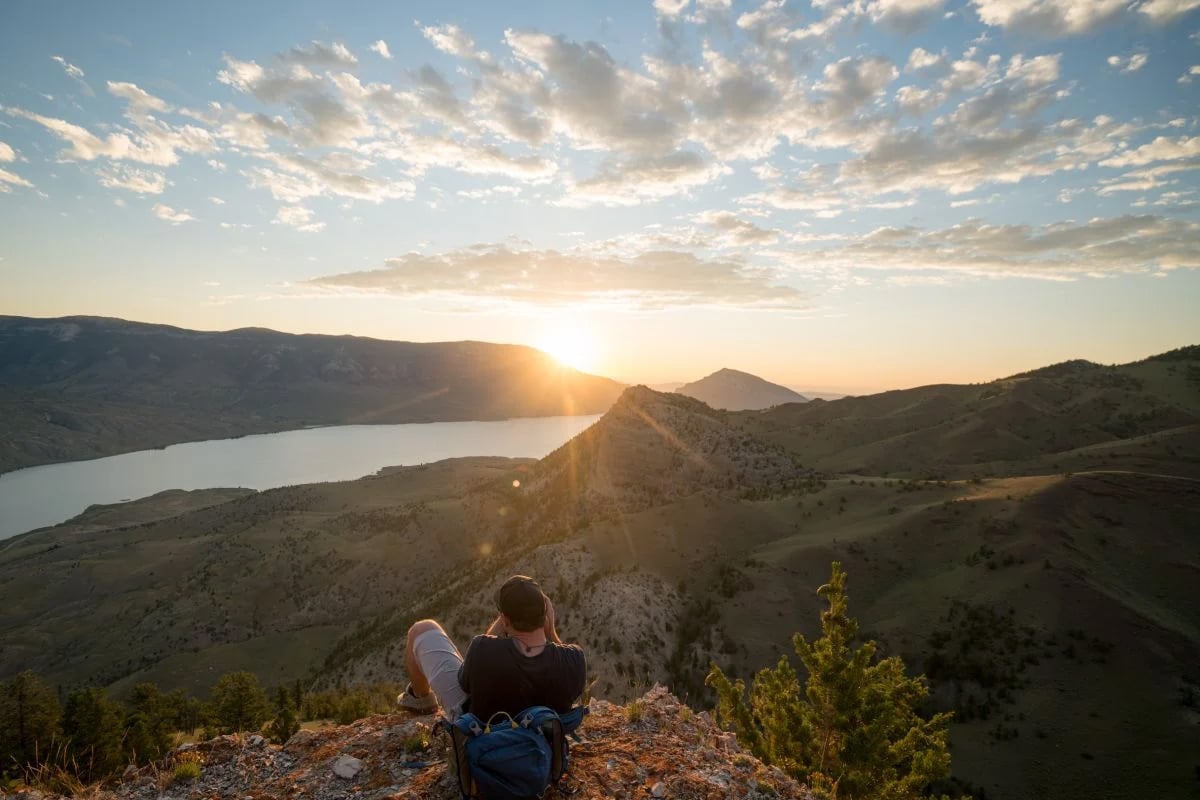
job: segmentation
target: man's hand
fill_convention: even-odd
[[[498,637],[508,637],[508,631],[503,615],[499,615],[491,624],[485,633],[486,635]]]
[[[562,644],[555,627],[556,619],[554,606],[548,595],[543,593],[545,608],[545,617],[544,632],[548,641],[558,644]]]

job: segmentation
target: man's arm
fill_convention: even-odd
[[[543,593],[545,605],[545,619],[544,630],[547,640],[555,644],[563,644],[557,632],[555,625],[556,621],[555,616],[555,610],[552,602],[548,596]]]
[[[502,614],[494,620],[485,632],[485,635],[497,637],[507,637],[508,633],[506,625],[504,623]]]
[[[471,691],[470,677],[471,671],[468,666],[473,664],[472,654],[475,643],[473,639],[471,643],[468,647],[466,655],[458,670],[457,679],[464,692],[470,695]]]

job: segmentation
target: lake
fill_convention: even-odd
[[[600,415],[481,421],[386,425],[335,426],[189,443],[97,459],[28,468],[0,475],[0,539],[65,521],[94,504],[110,504],[148,496],[169,489],[240,487],[261,490],[288,485],[356,479],[388,466],[412,465],[465,456],[543,457],[595,422]]]

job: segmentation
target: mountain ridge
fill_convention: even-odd
[[[551,357],[532,348],[471,341],[426,343],[396,342],[362,337],[283,333],[262,329],[209,332],[105,318],[79,317],[45,319],[0,316],[0,472],[40,464],[111,455],[183,442],[279,431],[317,425],[446,421],[603,413],[624,387],[619,383],[559,366]]]

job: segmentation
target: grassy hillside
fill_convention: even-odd
[[[256,328],[214,333],[91,317],[48,319],[0,317],[0,472],[42,463],[89,458],[189,441],[275,431],[314,425],[443,421],[601,413],[608,408],[622,390],[618,383],[563,367],[533,348],[476,342],[406,343],[345,336],[290,335]]]
[[[1088,464],[1087,455],[1101,454],[1090,462],[1093,467],[1106,462],[1105,448],[1126,448],[1141,437],[1153,437],[1135,444],[1174,465],[1188,461],[1191,474],[1200,475],[1200,462],[1190,458],[1185,444],[1193,439],[1200,424],[1200,348],[1187,348],[1176,358],[1161,357],[1123,366],[1107,367],[1076,361],[983,384],[930,386],[868,396],[784,406],[742,418],[742,426],[757,437],[783,446],[817,469],[831,472],[914,477],[963,477],[1016,474],[1060,469],[1066,460],[1079,467]]]
[[[65,684],[97,679],[121,689],[142,678],[198,690],[226,669],[251,668],[269,683],[307,676],[319,683],[398,678],[407,625],[424,615],[440,618],[463,646],[490,621],[495,583],[512,571],[537,575],[556,600],[563,634],[586,645],[598,696],[622,701],[661,681],[698,706],[711,702],[701,680],[711,660],[744,677],[788,652],[792,632],[816,633],[819,586],[836,559],[849,570],[851,607],[867,635],[932,677],[934,706],[957,711],[952,733],[955,775],[994,798],[1187,797],[1194,786],[1200,679],[1200,489],[1197,361],[1195,350],[1116,368],[1074,362],[980,386],[934,387],[751,413],[719,412],[687,397],[631,388],[597,424],[540,462],[466,458],[357,481],[282,489],[232,498],[165,496],[128,509],[95,509],[69,525],[15,539],[0,551],[0,678],[30,666]]]

